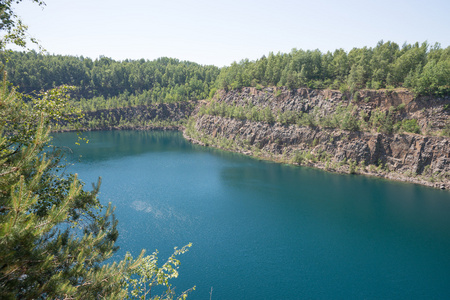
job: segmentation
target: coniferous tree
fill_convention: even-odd
[[[122,299],[141,294],[140,290],[133,290],[137,280],[140,287],[145,286],[145,291],[157,284],[165,285],[164,299],[172,299],[175,295],[168,281],[178,275],[177,268],[179,261],[173,256],[159,268],[154,255],[144,257],[144,250],[137,259],[127,258],[117,263],[103,264],[117,249],[115,242],[118,236],[117,225],[111,205],[102,213],[101,206],[96,196],[98,191],[98,183],[91,192],[84,191],[82,182],[74,175],[62,176],[59,172],[59,154],[48,150],[49,142],[49,126],[51,118],[64,118],[63,111],[59,109],[60,99],[50,96],[34,101],[32,106],[22,101],[19,94],[9,88],[5,79],[0,90],[0,299]],[[186,247],[176,251],[174,256],[185,252]],[[185,297],[187,293],[182,293],[180,297]],[[49,95],[61,95],[56,92]]]
[[[22,96],[9,86],[5,71],[0,89],[0,299],[146,299],[152,297],[149,293],[154,285],[164,285],[166,289],[158,299],[172,299],[176,296],[168,280],[178,276],[177,270],[179,263],[175,256],[185,252],[190,244],[177,251],[162,266],[158,267],[156,253],[144,257],[144,251],[134,260],[128,253],[123,261],[103,264],[117,249],[115,242],[118,236],[117,223],[110,205],[104,211],[97,198],[99,182],[91,192],[83,191],[83,183],[74,175],[64,176],[57,171],[61,168],[59,162],[60,154],[49,150],[49,134],[51,122],[65,117],[65,113],[74,113],[64,108],[68,103],[63,95],[65,88],[49,91],[36,100],[24,102]],[[3,1],[0,5],[1,20],[0,31],[7,35],[0,42],[1,51],[14,33],[20,39],[25,29],[17,19],[10,4],[20,1]],[[178,297],[184,299],[188,292],[184,292]],[[41,1],[34,1],[42,5]]]
[[[117,224],[112,215],[110,206],[104,216],[96,215],[95,208],[99,206],[96,196],[97,188],[92,192],[83,192],[82,185],[76,175],[65,178],[58,176],[55,169],[58,165],[55,158],[43,151],[49,141],[47,120],[49,116],[42,110],[28,109],[14,90],[9,90],[5,80],[0,93],[0,133],[0,298],[7,298],[33,299],[43,297],[57,298],[67,294],[82,298],[95,298],[99,295],[114,295],[120,298],[125,296],[126,292],[122,288],[120,271],[124,272],[127,267],[125,263],[101,266],[100,263],[112,256],[115,249],[114,243],[117,238]]]

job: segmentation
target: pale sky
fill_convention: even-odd
[[[431,45],[438,41],[444,48],[450,46],[450,0],[371,0],[344,0],[340,1],[326,0],[279,0],[275,1],[259,0],[162,0],[158,1],[148,0],[45,0],[47,6],[43,9],[25,0],[17,8],[17,13],[29,27],[29,33],[40,41],[42,45],[49,53],[90,57],[94,59],[102,55],[118,60],[142,58],[152,60],[163,56],[192,61],[201,64],[213,64],[220,67],[245,58],[255,60],[271,52],[290,52],[292,48],[308,50],[318,49],[325,52],[341,48],[348,51],[355,47],[375,47],[379,40],[395,42],[401,46],[404,42],[411,43],[428,41]]]

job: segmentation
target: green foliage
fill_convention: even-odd
[[[417,79],[414,89],[418,94],[430,94],[445,95],[450,92],[450,59],[443,61],[429,61],[424,67],[422,73]]]
[[[401,121],[399,128],[401,130],[408,132],[420,134],[421,132],[420,127],[416,119],[405,119]]]
[[[52,124],[52,130],[58,131],[69,130],[108,130],[113,128],[118,129],[126,129],[166,127],[170,127],[174,128],[182,125],[187,121],[187,117],[193,110],[194,103],[180,102],[179,103],[155,104],[145,106],[98,110],[93,112],[86,112],[82,118],[69,122],[60,122]]]
[[[214,97],[215,93],[217,92],[217,88],[212,88],[209,93],[209,97],[210,99]]]
[[[0,92],[0,299],[96,299],[100,297],[110,299],[124,299],[129,292],[124,286],[130,276],[139,275],[134,270],[149,259],[142,254],[135,260],[128,258],[119,262],[105,264],[105,260],[109,259],[117,249],[114,242],[118,239],[117,223],[110,205],[104,211],[96,196],[98,192],[100,181],[91,192],[83,191],[83,184],[76,175],[62,175],[58,152],[48,151],[49,143],[49,119],[63,116],[65,107],[55,98],[63,92],[57,90],[44,95],[42,99],[34,101],[31,107],[25,104],[14,90],[9,89],[5,79]],[[158,273],[158,281],[167,284],[167,280],[174,277],[178,262],[171,257]],[[170,286],[166,286],[168,298],[172,298],[174,294]],[[147,277],[138,279],[142,282],[153,283],[152,279]]]
[[[302,164],[310,162],[314,163],[318,161],[327,159],[326,155],[322,153],[319,153],[315,154],[310,151],[306,150],[301,151],[300,150],[296,151],[295,150],[292,160],[293,163]]]
[[[444,136],[450,137],[450,122],[447,122],[447,123],[444,127],[441,132],[441,135]]]
[[[302,163],[304,160],[304,152],[300,151],[295,151],[294,155],[292,159],[292,161],[293,163],[302,164]]]
[[[161,58],[151,61],[143,60],[133,60],[117,61],[104,57],[94,60],[89,58],[57,55],[44,55],[32,52],[12,52],[6,65],[10,80],[13,84],[18,86],[21,92],[29,94],[37,93],[42,90],[48,90],[63,85],[76,87],[72,94],[73,102],[85,102],[84,106],[92,106],[91,110],[116,107],[133,106],[144,104],[182,101],[208,98],[213,92],[214,84],[219,73],[219,68],[212,66],[202,66],[195,63],[169,58]]]
[[[408,132],[421,134],[421,129],[416,119],[406,119],[394,124],[394,121],[400,117],[399,113],[405,109],[405,105],[401,104],[396,107],[391,107],[388,111],[384,111],[378,108],[369,112],[370,115],[356,104],[350,103],[347,105],[338,105],[335,111],[330,113],[326,112],[321,112],[317,107],[307,112],[285,111],[272,111],[269,106],[263,107],[254,104],[250,101],[245,101],[229,104],[224,101],[217,101],[213,100],[208,104],[202,106],[199,110],[200,115],[207,114],[242,120],[248,120],[258,122],[265,122],[272,124],[276,122],[285,126],[292,125],[312,127],[333,128],[338,128],[349,131],[375,131],[390,134],[397,132]],[[448,134],[445,128],[442,132],[443,135]]]
[[[278,89],[275,94],[275,97],[279,97],[282,93],[283,92],[279,89]]]
[[[450,104],[446,104],[445,106],[444,104],[443,111],[450,111]]]
[[[26,106],[18,98],[16,92],[7,90],[5,81],[0,96],[0,112],[2,116],[0,144],[1,161],[0,168],[0,245],[0,294],[1,298],[37,298],[43,295],[53,298],[59,295],[73,295],[77,293],[88,296],[106,292],[118,295],[124,295],[120,288],[101,284],[101,280],[112,270],[112,265],[106,265],[99,269],[100,263],[111,256],[115,249],[114,242],[117,238],[116,224],[110,207],[103,217],[95,217],[95,211],[99,204],[96,198],[98,187],[89,193],[82,191],[82,183],[78,180],[76,175],[70,178],[62,178],[56,175],[54,159],[48,157],[43,151],[49,140],[46,124],[46,113],[35,110],[27,110]],[[91,217],[80,222],[80,215],[87,215]],[[68,226],[68,222],[78,226],[74,228]],[[124,271],[124,265],[114,266]],[[82,235],[77,238],[73,235],[77,232]],[[120,278],[116,277],[116,282],[120,283]]]
[[[405,110],[406,105],[403,103],[399,104],[396,108],[396,111],[401,111]]]
[[[291,111],[287,110],[289,111],[279,112],[277,115],[277,121],[282,124],[284,125],[297,124],[298,121],[302,114],[295,111]]]
[[[301,87],[338,89],[356,102],[359,97],[355,95],[355,91],[365,88],[379,89],[387,87],[391,90],[401,87],[411,88],[416,94],[446,95],[450,93],[450,46],[442,50],[438,44],[431,48],[427,43],[410,45],[406,44],[401,47],[394,43],[381,41],[373,48],[355,48],[347,53],[341,49],[332,52],[322,53],[318,50],[308,51],[294,49],[289,53],[272,53],[255,61],[243,60],[220,69],[213,66],[203,66],[193,63],[170,58],[160,58],[154,61],[138,60],[127,60],[120,62],[104,57],[94,60],[88,58],[56,55],[42,55],[35,52],[14,52],[9,55],[9,62],[6,67],[12,83],[19,86],[21,91],[28,94],[65,85],[77,87],[72,94],[74,105],[84,111],[122,107],[212,98],[217,89],[235,90],[248,86],[253,86],[260,91],[265,86],[286,86],[290,89],[296,89]]]
[[[349,91],[349,88],[347,84],[344,83],[339,86],[339,91],[343,94],[344,94]]]
[[[266,107],[263,111],[263,120],[268,123],[274,123],[275,119],[275,118],[272,113],[271,109],[268,107]]]
[[[274,123],[276,120],[276,118],[269,107],[264,108],[260,108],[251,104],[247,104],[243,106],[238,106],[226,104],[225,102],[217,102],[213,99],[208,106],[202,106],[199,110],[200,115],[206,114],[211,115],[215,115],[223,117],[234,118],[243,120],[245,119],[253,121],[261,121],[269,123]]]
[[[399,105],[396,109],[392,109],[386,112],[377,108],[371,112],[370,116],[363,110],[358,111],[358,106],[350,104],[346,106],[342,105],[338,106],[335,112],[321,116],[316,108],[308,113],[291,111],[286,111],[282,112],[278,111],[274,112],[268,107],[262,108],[258,106],[254,106],[251,102],[244,104],[243,106],[235,104],[231,105],[224,102],[218,102],[214,100],[207,105],[202,106],[199,110],[200,116],[205,114],[251,121],[273,123],[276,121],[285,126],[295,124],[299,126],[331,128],[339,128],[343,130],[354,131],[368,131],[373,130],[384,133],[391,134],[395,131],[403,131],[421,134],[420,129],[416,119],[404,120],[394,125],[394,111],[403,109],[403,105]],[[444,129],[443,134],[447,133]]]
[[[180,297],[176,295],[174,290],[170,283],[170,279],[177,278],[178,276],[178,268],[181,262],[175,257],[188,251],[188,247],[192,247],[192,244],[188,244],[180,249],[175,248],[174,252],[162,266],[158,268],[158,262],[157,251],[150,255],[141,258],[140,263],[133,268],[130,268],[130,271],[125,274],[124,288],[129,291],[127,299],[172,299],[176,297],[176,299],[186,299],[188,292],[195,290],[195,287],[181,293]],[[152,288],[159,285],[160,286],[164,286],[166,289],[162,295],[152,297]],[[134,264],[134,260],[130,253],[127,253],[124,260],[130,264]]]
[[[359,100],[359,92],[357,91],[355,91],[353,95],[353,97],[352,101],[354,102],[358,102]]]
[[[336,110],[336,111],[332,117],[333,120],[330,125],[334,125],[335,126],[333,127],[338,127],[344,130],[355,131],[359,130],[359,122],[358,118],[356,114],[356,109],[357,107],[352,105],[344,106],[340,105]]]
[[[392,116],[390,111],[388,112],[384,112],[380,110],[378,108],[372,112],[369,120],[369,124],[371,127],[379,132],[388,133],[388,134],[392,133],[394,128],[393,125],[393,121]]]
[[[410,45],[406,44],[401,48],[395,43],[380,41],[375,48],[354,48],[348,53],[341,49],[323,54],[317,50],[313,51],[307,51],[294,49],[288,54],[279,53],[275,54],[270,53],[268,57],[264,56],[260,59],[252,62],[244,60],[239,63],[234,63],[229,67],[221,69],[216,86],[227,90],[250,85],[260,90],[263,85],[270,86],[286,86],[290,89],[303,87],[339,89],[343,93],[349,91],[353,92],[359,89],[367,88],[378,89],[390,86],[391,88],[406,87],[412,88],[418,94],[449,94],[450,80],[448,76],[450,59],[450,47],[442,49],[438,46],[430,47],[427,43]]]
[[[27,41],[29,38],[32,43],[38,44],[36,40],[28,35],[27,30],[28,28],[16,14],[14,10],[15,10],[14,5],[19,4],[23,0],[3,0],[0,4],[0,29],[3,34],[0,40],[0,51],[4,51],[6,46],[9,44],[14,44],[21,47],[26,47]],[[44,6],[46,4],[42,1],[38,0],[30,0],[40,6]]]
[[[318,124],[317,120],[316,119],[316,114],[314,110],[313,112],[309,113],[300,113],[298,118],[297,121],[297,125],[302,126],[307,126],[312,128],[317,126]]]
[[[348,162],[349,166],[349,173],[352,174],[356,174],[358,166],[357,167],[357,162],[353,160],[349,160]]]
[[[47,83],[53,89],[38,94],[37,98],[24,103],[22,95],[9,88],[5,71],[0,89],[0,299],[124,299],[132,293],[139,295],[140,291],[128,289],[130,280],[136,280],[146,286],[163,285],[167,288],[163,299],[173,299],[175,294],[168,280],[176,277],[179,263],[174,256],[186,252],[186,247],[176,251],[162,267],[157,268],[155,255],[144,257],[144,251],[136,260],[128,256],[120,262],[105,263],[117,249],[114,242],[118,239],[117,223],[111,205],[104,210],[97,198],[100,182],[89,192],[83,190],[83,184],[76,175],[62,173],[60,163],[61,155],[59,151],[52,151],[49,137],[50,125],[56,122],[73,122],[81,116],[70,104],[68,93],[78,90],[67,85],[65,76],[61,84]],[[4,50],[6,44],[11,43],[24,47],[26,43],[26,27],[14,13],[13,5],[22,2],[6,0],[0,3],[1,34],[0,51]],[[73,80],[74,74],[66,67],[63,74]],[[40,65],[38,75],[48,74],[45,68]],[[142,273],[137,270],[155,270],[155,274]],[[190,79],[190,86],[197,85],[200,81]],[[30,69],[31,79],[39,81]],[[40,5],[45,5],[41,0],[31,0]],[[185,299],[188,292],[183,292],[179,298]],[[35,91],[41,91],[45,86],[39,85]],[[82,79],[78,87],[84,88],[84,83]],[[148,293],[140,299],[147,299]]]

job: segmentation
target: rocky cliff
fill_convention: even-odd
[[[198,109],[199,113],[192,118],[185,131],[185,136],[192,141],[267,159],[311,166],[337,172],[355,173],[379,176],[391,179],[418,183],[444,189],[450,189],[450,138],[442,135],[448,134],[450,115],[450,98],[415,97],[409,91],[362,91],[352,94],[329,90],[312,90],[308,89],[290,90],[283,88],[267,88],[259,90],[252,88],[245,88],[239,91],[219,92],[215,100]],[[300,115],[297,122],[284,122],[281,117],[288,112],[296,113]],[[355,125],[349,130],[344,130],[339,122],[347,122],[349,117]],[[223,111],[219,113],[207,108],[212,105],[219,105]],[[270,117],[266,119],[251,116],[259,111]],[[406,124],[415,124],[412,131]],[[302,119],[311,120],[306,126]],[[389,124],[384,130],[383,124]],[[407,132],[409,130],[420,134]],[[346,114],[341,113],[346,109]]]
[[[108,109],[102,109],[94,111],[85,112],[83,117],[76,124],[66,122],[57,124],[53,127],[53,131],[89,130],[102,130],[125,129],[146,129],[181,130],[185,122],[197,106],[197,101],[191,101],[187,102],[165,103],[146,105]]]

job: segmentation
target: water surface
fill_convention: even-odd
[[[189,252],[181,256],[180,277],[174,282],[179,292],[195,285],[198,287],[188,299],[209,299],[212,286],[212,299],[363,299],[441,299],[450,298],[450,193],[416,185],[360,176],[331,174],[320,170],[271,163],[188,143],[176,132],[127,131],[85,132],[91,142],[75,147],[76,135],[71,133],[55,134],[54,144],[70,147],[69,159],[75,162],[69,171],[76,172],[87,185],[102,177],[100,200],[105,204],[112,202],[116,207],[120,233],[118,258],[128,251],[136,255],[144,248],[151,252],[158,248],[161,260],[172,253],[174,247],[194,243]]]

